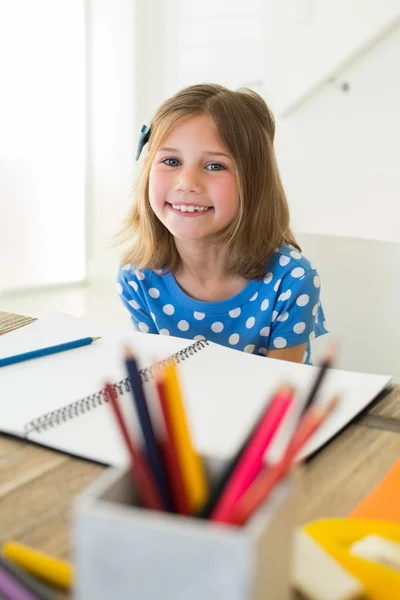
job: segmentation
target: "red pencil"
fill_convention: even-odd
[[[156,510],[163,510],[165,509],[149,467],[145,458],[138,448],[137,449],[130,435],[117,399],[117,395],[112,385],[108,383],[105,386],[105,393],[109,401],[114,413],[124,441],[129,454],[130,460],[131,473],[135,484],[137,486],[138,494],[144,505],[149,508]]]
[[[271,443],[284,417],[292,403],[294,389],[283,384],[277,391],[266,408],[255,431],[241,457],[235,470],[232,474],[211,516],[211,520],[221,522],[230,523],[236,504],[256,478],[263,466],[263,455]]]
[[[165,394],[164,381],[163,377],[158,377],[156,382],[159,399],[165,425],[165,440],[163,446],[164,455],[168,477],[169,484],[172,492],[173,500],[176,510],[179,514],[186,515],[190,514],[189,502],[187,496],[185,486],[182,478],[177,451],[174,442],[174,437],[171,420],[171,415],[169,414],[168,405]]]
[[[270,467],[265,473],[261,473],[259,476],[238,501],[233,512],[231,523],[239,525],[243,524],[251,515],[266,499],[278,482],[282,480],[289,470],[296,456],[308,440],[315,432],[333,409],[338,401],[338,397],[336,396],[331,399],[329,403],[323,407],[314,406],[310,407],[304,415],[287,448],[282,458],[277,464]]]

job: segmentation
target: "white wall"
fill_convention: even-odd
[[[400,119],[399,115],[400,97],[400,26],[350,68],[342,72],[340,80],[350,86],[349,92],[343,92],[339,86],[326,85],[285,118],[277,118],[277,133],[276,150],[284,184],[292,211],[293,223],[296,230],[309,233],[346,236],[400,242]]]
[[[83,280],[85,276],[85,69],[84,13],[82,0],[36,0],[16,0],[12,2],[0,2],[0,207],[2,217],[0,221],[0,293],[14,289]]]
[[[318,0],[265,0],[266,8],[265,32],[266,46],[266,75],[265,94],[274,111],[281,114],[305,93],[336,72],[347,60],[361,49],[368,47],[371,41],[386,30],[394,20],[400,16],[399,0]]]
[[[132,189],[137,173],[137,165],[135,161],[136,145],[141,124],[147,121],[152,111],[162,98],[159,88],[162,84],[162,63],[158,46],[162,41],[163,19],[162,0],[150,0],[146,2],[130,0],[86,0],[86,14],[88,45],[89,94],[88,109],[88,194],[90,211],[89,232],[89,245],[90,249],[89,272],[90,279],[109,286],[119,262],[120,250],[112,246],[112,240],[132,202]]]

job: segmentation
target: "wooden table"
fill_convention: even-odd
[[[103,471],[104,467],[5,436],[0,437],[0,542],[12,538],[62,558],[68,558],[70,551],[69,531],[72,505],[75,497]],[[400,455],[400,385],[394,385],[391,393],[373,407],[355,423],[351,425],[303,468],[299,484],[297,503],[297,520],[299,524],[318,518],[333,516],[345,516],[377,485]],[[0,312],[0,334],[27,324],[34,319]]]

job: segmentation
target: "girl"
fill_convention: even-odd
[[[206,339],[235,349],[290,361],[311,363],[310,340],[325,333],[323,310],[320,303],[320,281],[315,266],[304,257],[289,227],[289,210],[276,163],[273,145],[275,128],[273,116],[262,98],[251,90],[231,91],[221,86],[203,84],[185,88],[163,103],[156,113],[149,129],[143,126],[138,152],[148,140],[148,152],[139,180],[136,201],[122,229],[122,239],[129,242],[118,275],[118,289],[123,303],[130,313],[135,328],[139,331],[195,339]]]

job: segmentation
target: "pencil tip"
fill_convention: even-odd
[[[327,348],[325,352],[324,359],[327,362],[332,362],[336,359],[337,353],[337,345],[335,344],[330,344]]]
[[[101,339],[100,335],[99,337],[92,337],[92,342],[96,341],[100,339]]]
[[[135,357],[133,352],[129,345],[126,344],[124,347],[124,352],[125,358],[134,359]]]

